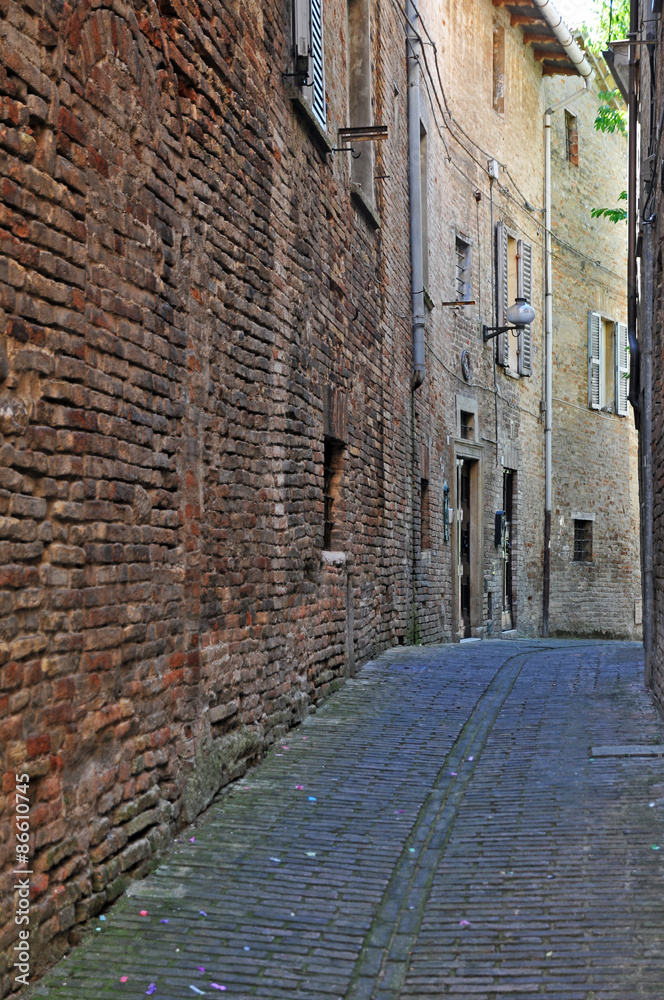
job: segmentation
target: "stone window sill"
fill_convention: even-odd
[[[346,563],[347,559],[347,553],[342,551],[334,551],[324,550],[322,553],[322,561],[324,565],[342,565]]]
[[[351,182],[350,187],[351,200],[355,206],[364,217],[373,230],[380,228],[381,224],[380,216],[374,207],[361,186],[357,183]]]
[[[333,148],[333,143],[314,114],[309,104],[304,98],[298,87],[291,86],[289,93],[290,99],[300,117],[306,126],[312,139],[323,156],[331,152]]]

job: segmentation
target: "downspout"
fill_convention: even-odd
[[[545,352],[544,408],[545,412],[545,502],[544,515],[542,636],[546,638],[549,634],[549,619],[551,563],[552,463],[552,437],[553,313],[551,179],[551,115],[574,100],[590,91],[594,71],[550,0],[533,0],[552,29],[557,39],[565,48],[569,57],[584,80],[584,86],[548,108],[544,116],[544,142],[545,148],[544,181],[545,229],[544,271],[545,275],[545,308],[544,312]]]
[[[408,159],[409,195],[412,314],[413,360],[411,387],[414,391],[425,379],[425,357],[424,340],[425,320],[421,173],[420,150],[420,124],[421,114],[419,44],[416,28],[418,13],[414,0],[408,0],[407,5],[408,26],[407,31],[408,132]]]
[[[643,299],[642,326],[640,332],[641,397],[640,430],[639,436],[641,467],[642,521],[641,538],[642,553],[641,558],[643,580],[642,587],[643,606],[644,684],[646,688],[652,688],[653,676],[654,572],[653,563],[653,499],[652,444],[652,326],[653,322],[655,247],[654,219],[644,223],[643,255]]]

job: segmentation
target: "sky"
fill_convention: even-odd
[[[599,5],[591,0],[553,0],[553,4],[563,18],[568,27],[575,28],[581,25],[584,21],[589,24],[592,24],[596,16],[596,9]]]

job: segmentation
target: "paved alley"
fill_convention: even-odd
[[[450,646],[392,649],[365,667],[313,716],[278,743],[262,764],[220,795],[196,826],[183,831],[163,865],[93,923],[88,939],[32,990],[32,995],[67,1000],[131,1000],[149,995],[158,1000],[224,996],[231,1000],[416,1000],[420,998],[602,1000],[664,997],[664,761],[664,726],[642,686],[641,648],[633,643],[489,641]]]

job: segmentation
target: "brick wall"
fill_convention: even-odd
[[[430,295],[426,382],[412,394],[405,42],[397,5],[372,5],[373,120],[389,127],[389,140],[375,144],[376,187],[366,200],[351,191],[350,154],[330,151],[347,119],[347,26],[344,0],[325,2],[327,132],[323,134],[283,73],[291,71],[288,4],[183,0],[30,5],[7,0],[1,4],[0,304],[5,337],[0,362],[0,747],[3,781],[0,803],[0,996],[11,989],[13,791],[16,773],[29,772],[32,804],[32,948],[36,972],[79,939],[84,922],[121,893],[131,877],[146,873],[174,833],[366,659],[389,644],[458,638],[457,529],[444,539],[444,486],[457,507],[455,459],[469,452],[476,463],[473,634],[501,633],[502,562],[494,541],[494,512],[502,507],[503,469],[515,470],[515,612],[520,633],[537,635],[541,622],[543,459],[541,321],[534,322],[534,376],[521,379],[494,366],[494,347],[482,344],[481,323],[494,324],[493,226],[499,219],[534,246],[533,304],[541,315],[542,69],[505,12],[485,0],[467,4],[422,3],[423,17],[439,36],[440,75],[457,117],[477,143],[471,144],[425,99],[429,147]],[[324,552],[325,437],[341,449],[333,551]],[[456,234],[470,240],[473,307],[443,307],[455,294]],[[493,22],[506,31],[503,110],[494,108]],[[429,549],[421,543],[421,481],[428,481]],[[460,439],[460,404],[477,414],[473,441]],[[486,152],[503,164],[497,182],[487,177]],[[468,380],[460,367],[464,349],[472,361]]]
[[[631,405],[626,416],[618,416],[610,399],[604,412],[588,408],[588,312],[597,312],[611,322],[627,323],[627,236],[625,223],[590,217],[592,208],[619,207],[618,195],[626,188],[627,138],[619,133],[599,133],[593,125],[602,101],[598,94],[609,86],[596,77],[591,90],[568,105],[576,117],[577,163],[567,160],[564,108],[552,115],[552,160],[554,331],[552,547],[550,633],[554,635],[584,635],[605,638],[640,638],[641,581],[640,560],[637,440]],[[592,560],[586,563],[574,560],[574,515],[592,514]],[[570,81],[548,81],[545,94],[551,105],[570,92]]]
[[[280,75],[290,69],[289,23],[282,3],[97,3],[20,5],[10,0],[1,6],[0,294],[6,363],[0,393],[1,610],[0,659],[1,836],[0,995],[9,990],[13,938],[12,813],[15,772],[29,772],[32,804],[32,949],[35,972],[78,939],[80,927],[147,869],[178,827],[189,821],[280,734],[314,708],[353,666],[384,646],[410,637],[410,377],[409,274],[404,110],[396,120],[393,88],[406,95],[402,37],[388,13],[376,10],[377,75],[374,116],[394,128],[376,170],[391,177],[376,186],[381,227],[349,198],[349,154],[330,154]],[[345,561],[323,561],[323,469],[325,402],[331,388],[345,397]],[[329,146],[345,118],[345,4],[327,3],[328,51]]]

